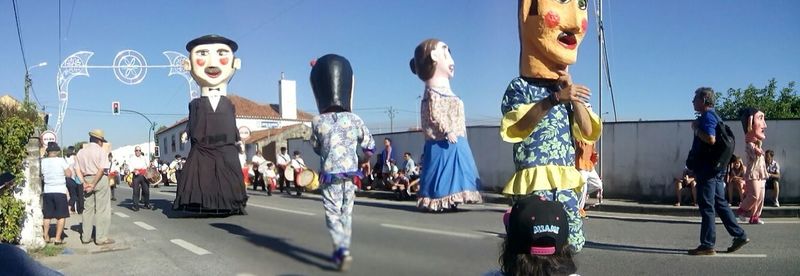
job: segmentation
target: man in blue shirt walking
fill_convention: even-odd
[[[732,246],[728,248],[727,253],[734,252],[749,242],[746,233],[738,224],[735,216],[729,207],[725,197],[723,178],[725,171],[725,166],[717,166],[716,161],[702,159],[701,153],[709,152],[710,148],[717,142],[716,135],[716,128],[721,120],[714,110],[714,91],[706,86],[696,89],[692,103],[695,111],[700,115],[692,124],[694,135],[690,156],[701,158],[699,162],[692,162],[692,169],[696,176],[697,201],[702,220],[701,225],[700,245],[696,248],[688,251],[689,255],[712,255],[716,254],[714,247],[716,239],[715,230],[715,213],[717,213],[729,234],[734,237]]]

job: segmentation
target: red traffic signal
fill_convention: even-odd
[[[114,101],[113,103],[112,101],[112,114],[115,115],[119,115],[120,113],[120,103],[118,101]]]

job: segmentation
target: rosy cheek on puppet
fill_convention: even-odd
[[[584,32],[586,32],[588,27],[588,23],[587,19],[584,18],[581,23],[581,26],[582,32],[586,33]]]
[[[554,28],[558,26],[560,23],[560,16],[555,12],[551,10],[546,13],[544,17],[545,22],[546,26],[550,28]]]
[[[223,65],[227,65],[229,61],[229,59],[227,58],[222,58],[221,57],[220,62]]]
[[[200,66],[204,66],[206,62],[204,59],[197,59],[196,62],[197,65]]]

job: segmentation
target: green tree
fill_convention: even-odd
[[[786,87],[778,89],[777,81],[774,78],[769,80],[768,84],[763,88],[757,88],[751,84],[746,89],[735,89],[731,88],[727,90],[727,95],[723,96],[721,93],[717,93],[717,105],[716,109],[721,117],[727,120],[738,120],[738,113],[742,108],[751,107],[757,108],[765,113],[767,119],[796,119],[800,118],[800,97],[795,89],[795,81],[790,81]]]

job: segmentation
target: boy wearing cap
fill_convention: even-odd
[[[46,158],[42,159],[41,164],[41,170],[44,182],[43,193],[43,236],[46,242],[52,242],[49,233],[51,219],[56,219],[57,223],[55,241],[56,244],[62,244],[62,234],[65,222],[65,218],[69,217],[68,200],[69,200],[66,182],[66,178],[72,176],[71,172],[65,159],[58,156],[61,150],[59,146],[54,142],[49,142],[46,151]]]
[[[512,208],[504,216],[507,235],[503,245],[500,261],[501,269],[485,275],[569,275],[577,272],[577,267],[572,258],[572,252],[569,248],[570,225],[568,215],[560,201],[534,195],[516,201]]]

